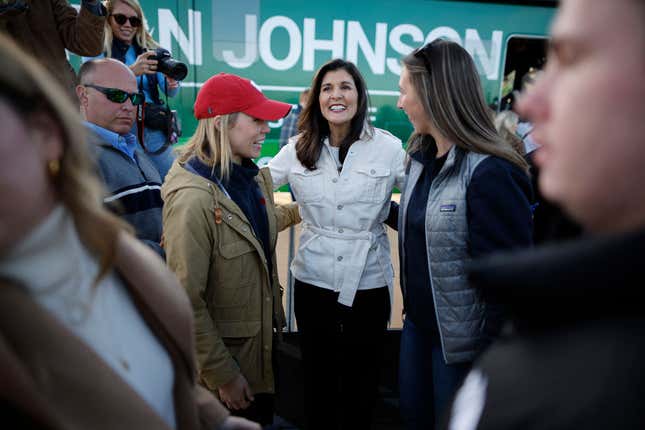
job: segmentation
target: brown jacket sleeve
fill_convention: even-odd
[[[282,205],[276,205],[275,209],[277,224],[277,230],[281,231],[293,225],[298,224],[301,220],[297,203],[295,202]]]
[[[52,0],[52,11],[58,32],[61,40],[66,49],[76,54],[84,56],[95,56],[100,54],[103,50],[104,41],[105,17],[94,15],[82,5],[79,13],[67,0]]]
[[[272,194],[270,198],[275,207],[276,227],[278,232],[282,231],[291,226],[299,223],[301,220],[297,203],[295,202],[284,204],[276,204],[275,205]],[[266,193],[273,193],[273,184],[271,174],[268,167],[264,167],[260,169],[260,174],[266,185]]]

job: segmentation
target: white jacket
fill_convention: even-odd
[[[400,140],[384,130],[374,128],[372,135],[364,130],[360,140],[353,144],[347,154],[342,170],[339,174],[327,139],[325,139],[316,170],[307,170],[297,158],[295,146],[298,136],[293,137],[268,164],[276,188],[289,183],[298,203],[303,222],[299,248],[291,266],[293,276],[303,282],[334,291],[340,292],[338,302],[351,307],[357,289],[370,289],[388,285],[391,297],[393,290],[393,271],[390,259],[390,247],[383,223],[389,212],[391,195],[394,187],[403,188],[405,154]]]

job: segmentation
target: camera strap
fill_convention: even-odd
[[[141,79],[138,83],[138,88],[140,93],[144,94],[144,103],[137,106],[137,137],[142,148],[147,152],[144,141],[144,137],[145,131],[144,133],[145,125],[144,127],[145,109],[145,94],[143,91],[142,83],[143,79],[143,75],[142,74]]]

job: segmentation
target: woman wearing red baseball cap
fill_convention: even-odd
[[[309,429],[370,429],[373,404],[376,396],[384,337],[390,312],[393,278],[389,243],[383,224],[389,212],[391,194],[394,186],[403,187],[405,154],[400,140],[386,131],[371,126],[368,119],[368,95],[364,80],[354,64],[337,58],[323,65],[314,76],[308,101],[300,116],[299,131],[268,165],[276,187],[288,182],[300,206],[303,221],[299,247],[291,268],[295,281],[295,312],[299,329],[305,374],[305,408]]]
[[[295,203],[279,207],[274,206],[272,181],[267,169],[259,170],[252,160],[258,157],[269,128],[267,121],[280,119],[288,114],[291,105],[268,99],[249,80],[233,75],[221,73],[208,79],[198,93],[194,108],[198,124],[195,132],[171,168],[162,187],[164,242],[168,264],[178,276],[191,301],[195,316],[198,361],[201,383],[217,395],[233,413],[267,425],[272,423],[274,383],[273,362],[274,333],[281,332],[284,320],[275,254],[277,232],[301,220]]]

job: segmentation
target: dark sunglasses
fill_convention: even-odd
[[[145,99],[144,94],[140,93],[129,93],[125,91],[119,89],[113,88],[108,88],[91,84],[86,84],[85,87],[89,87],[97,90],[105,95],[107,99],[115,103],[125,103],[129,97],[132,103],[135,106],[143,104]]]
[[[429,52],[431,49],[431,43],[427,44],[413,51],[413,56],[423,61],[423,63],[428,73],[431,73],[431,69],[429,56]]]
[[[139,27],[142,23],[141,19],[136,16],[131,16],[129,17],[123,14],[113,14],[110,16],[112,16],[115,22],[119,25],[123,25],[129,20],[131,26],[134,27]]]

